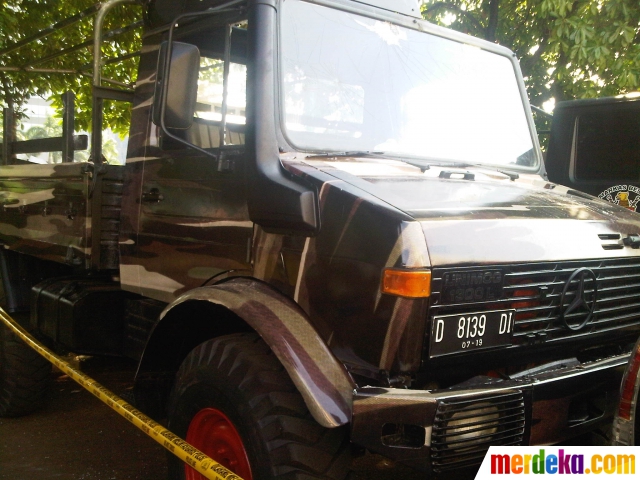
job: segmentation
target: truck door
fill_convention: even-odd
[[[133,165],[139,183],[136,225],[129,225],[137,233],[124,241],[136,244],[134,248],[123,249],[132,256],[124,255],[121,267],[123,287],[168,303],[186,290],[203,285],[227,271],[248,269],[250,265],[250,250],[253,227],[248,215],[244,181],[245,158],[244,153],[246,95],[246,26],[242,23],[211,24],[210,19],[208,24],[185,33],[177,30],[176,41],[195,44],[201,50],[196,111],[190,128],[172,132],[190,143],[215,154],[215,158],[188,147],[163,135],[147,114],[148,135],[144,156]]]

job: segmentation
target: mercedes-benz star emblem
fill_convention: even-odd
[[[597,281],[595,273],[589,269],[584,267],[576,270],[568,279],[563,290],[560,301],[560,308],[565,310],[560,313],[560,319],[567,328],[574,331],[580,330],[586,326],[592,318],[596,307],[597,293]],[[584,314],[584,319],[577,323],[569,324],[567,317],[573,314],[580,314]],[[573,298],[565,309],[565,298],[569,299]]]

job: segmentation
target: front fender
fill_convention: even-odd
[[[333,355],[311,324],[305,312],[292,300],[266,284],[249,278],[234,278],[224,283],[194,289],[181,296],[165,308],[160,317],[160,322],[174,308],[183,303],[193,301],[205,301],[225,307],[241,318],[262,337],[280,361],[301,394],[311,413],[318,423],[325,427],[333,428],[350,422],[352,413],[352,398],[355,385],[343,366]]]

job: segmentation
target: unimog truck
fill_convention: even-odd
[[[68,95],[64,136],[47,144],[63,152],[61,164],[34,164],[17,154],[45,150],[46,144],[13,141],[6,127],[0,181],[0,262],[7,309],[47,346],[80,354],[130,357],[139,362],[134,387],[136,406],[245,479],[290,478],[346,479],[352,458],[369,450],[420,470],[428,476],[452,476],[478,467],[490,445],[557,444],[606,430],[617,402],[621,376],[640,328],[640,217],[627,209],[547,181],[521,71],[511,50],[423,22],[417,2],[392,0],[157,0],[140,6],[131,1],[115,0],[75,16],[96,15],[95,52],[113,35],[100,29],[111,7],[131,4],[144,20],[137,81],[132,89],[100,73],[110,61],[97,53],[93,72],[94,104],[90,162],[73,162],[73,151],[87,145],[87,138],[73,135],[73,95]],[[31,351],[2,329],[0,356],[0,413],[20,415],[39,405],[48,370]],[[103,101],[132,102],[132,116],[126,165],[106,164],[101,154]],[[198,478],[190,468],[172,459],[171,478]],[[12,64],[5,67],[42,74],[69,74]],[[2,60],[28,41],[0,50]]]

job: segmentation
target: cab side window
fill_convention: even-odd
[[[191,41],[200,48],[200,60],[196,109],[192,124],[183,134],[183,138],[193,145],[206,149],[222,148],[226,146],[242,146],[245,142],[246,106],[246,22],[217,27],[213,31],[209,30],[208,35],[198,34]]]
[[[244,145],[246,117],[246,65],[230,62],[229,66],[225,106],[224,71],[224,61],[201,56],[196,111],[192,133],[193,143],[203,148],[216,148],[226,145]],[[223,129],[223,115],[225,128]]]

